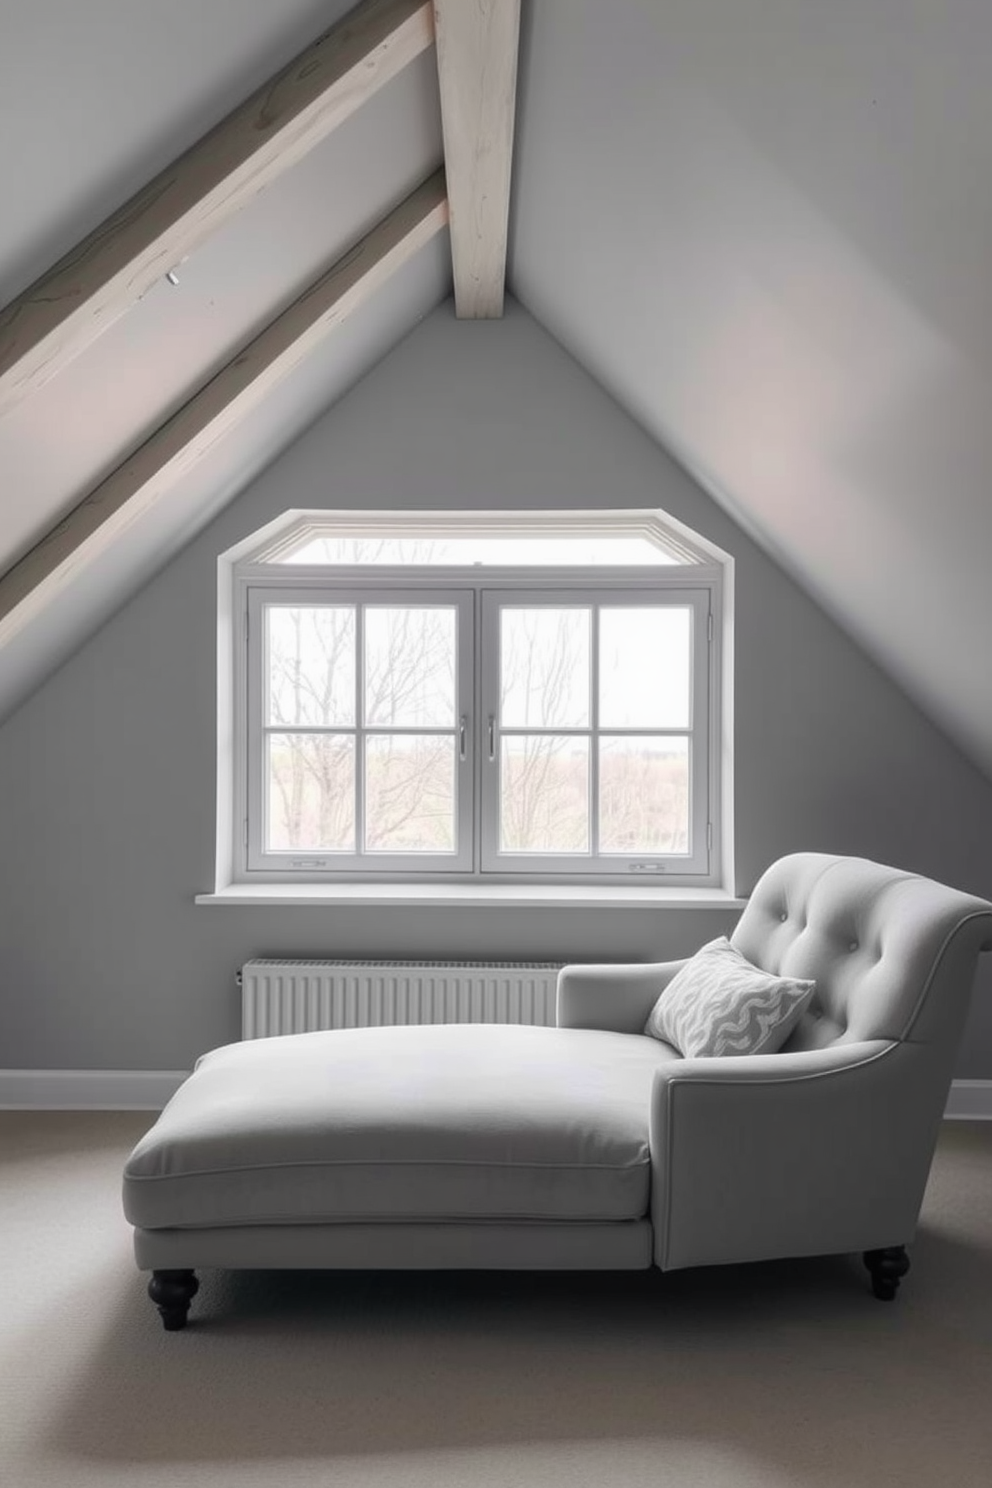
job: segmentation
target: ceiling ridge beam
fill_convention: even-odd
[[[503,312],[521,0],[434,0],[436,47],[449,204],[456,315],[461,318],[499,318]]]
[[[149,509],[221,439],[247,418],[268,392],[297,366],[337,326],[448,223],[448,212],[443,169],[439,169],[322,275],[232,359],[0,579],[0,648],[21,631],[58,591],[111,545],[117,536]]]
[[[274,180],[300,160],[434,41],[431,0],[364,0],[148,184],[0,313],[0,415],[33,389],[41,386],[138,300],[155,283]]]

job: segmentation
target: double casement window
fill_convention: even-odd
[[[240,876],[249,881],[427,877],[514,881],[658,881],[704,885],[719,880],[716,836],[719,570],[701,562],[674,561],[664,547],[656,564],[631,540],[637,562],[619,562],[608,538],[585,542],[580,563],[559,538],[554,565],[530,535],[494,535],[487,564],[484,537],[408,538],[400,554],[397,541],[314,538],[308,526],[292,543],[240,565],[236,572],[238,678],[235,695]]]

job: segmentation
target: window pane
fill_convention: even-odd
[[[377,735],[366,738],[366,849],[371,852],[453,852],[455,848],[455,761],[454,738],[450,735]]]
[[[403,727],[453,727],[455,722],[456,614],[455,608],[395,607],[368,606],[365,612],[365,722],[369,725]]]
[[[343,606],[285,606],[269,605],[265,607],[267,644],[268,688],[268,724],[298,725],[349,726],[355,723],[355,608]]]
[[[266,851],[355,851],[355,756],[353,735],[272,733],[267,738],[268,821]]]
[[[500,846],[502,852],[589,852],[589,741],[587,737],[543,735],[503,737],[501,744]]]
[[[500,637],[501,723],[506,727],[539,728],[587,727],[590,720],[590,610],[586,608],[531,608],[503,607],[500,612],[501,630]]]
[[[665,545],[663,536],[621,535],[605,532],[591,538],[563,533],[510,536],[475,534],[468,536],[354,536],[305,534],[296,545],[273,560],[284,564],[467,566],[490,565],[554,566],[569,565],[668,565],[686,563],[688,555]]]
[[[688,738],[629,736],[600,739],[599,809],[600,847],[602,852],[683,853],[688,852],[689,818],[689,759]]]
[[[606,728],[687,728],[690,724],[691,611],[688,607],[603,607],[600,618],[600,725]]]

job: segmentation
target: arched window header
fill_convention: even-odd
[[[705,564],[712,561],[670,518],[640,510],[604,513],[548,512],[413,513],[407,512],[344,513],[288,512],[277,534],[270,527],[265,542],[246,557],[248,562],[292,566],[393,566],[410,564],[433,567],[663,567]]]

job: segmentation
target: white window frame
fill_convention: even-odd
[[[578,587],[559,573],[558,582],[546,585],[481,586],[482,790],[481,868],[485,875],[551,876],[555,878],[632,877],[670,881],[678,877],[697,883],[710,877],[713,834],[711,805],[710,718],[712,704],[710,678],[712,643],[715,637],[710,586],[665,580],[663,588],[656,577],[636,580],[628,568],[619,584],[597,571]],[[624,729],[599,727],[599,616],[601,609],[670,607],[690,610],[690,713],[687,727]],[[503,727],[500,720],[500,613],[505,606],[530,608],[585,607],[591,610],[590,659],[590,718],[588,726],[565,728]],[[603,853],[599,848],[599,740],[603,736],[669,735],[689,738],[689,848],[686,854],[656,854],[647,849],[628,853]],[[569,735],[590,740],[588,795],[590,842],[588,854],[512,853],[500,848],[501,745],[504,738],[541,734]]]
[[[474,633],[474,597],[469,590],[366,577],[357,583],[331,581],[324,570],[307,570],[299,574],[282,569],[277,575],[267,572],[245,582],[242,601],[245,626],[243,701],[247,737],[238,752],[243,755],[243,836],[244,870],[247,878],[308,880],[316,878],[383,876],[466,873],[473,863],[472,805],[474,772],[468,731],[473,708],[475,642]],[[456,615],[456,687],[454,719],[451,728],[389,728],[367,725],[363,715],[362,657],[365,613],[375,606],[452,607]],[[267,669],[265,611],[267,607],[320,604],[354,606],[356,613],[355,725],[335,727],[268,725],[264,717]],[[449,853],[392,853],[365,851],[361,842],[365,797],[364,739],[385,734],[451,734],[455,774],[455,849]],[[265,765],[265,742],[268,732],[313,734],[324,732],[355,737],[356,803],[356,851],[267,852],[264,843],[268,783]]]
[[[654,884],[675,887],[721,887],[721,793],[723,574],[721,565],[700,563],[644,568],[348,568],[292,566],[247,558],[233,565],[233,748],[234,754],[233,881],[245,883],[421,882]],[[494,854],[488,848],[494,828],[493,781],[499,766],[489,759],[487,717],[494,709],[492,661],[484,672],[483,654],[493,643],[483,635],[484,596],[513,596],[519,603],[590,602],[691,605],[694,616],[691,821],[691,853],[686,857],[645,854],[591,858]],[[264,804],[260,794],[261,708],[261,606],[266,602],[312,602],[319,595],[329,603],[458,603],[460,640],[457,723],[464,739],[464,759],[456,746],[458,834],[456,854],[375,854],[364,857],[325,853],[267,854],[260,849]]]

